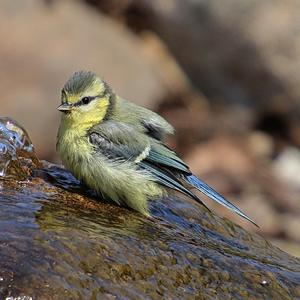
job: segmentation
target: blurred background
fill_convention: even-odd
[[[235,203],[261,226],[260,230],[231,213],[207,201],[208,205],[220,215],[225,216],[252,232],[256,231],[289,253],[300,256],[300,18],[300,2],[296,0],[246,0],[184,0],[68,0],[0,0],[0,63],[1,115],[14,118],[27,129],[40,158],[59,163],[59,159],[55,151],[56,134],[60,116],[56,109],[60,101],[60,90],[66,80],[74,71],[82,69],[94,71],[107,81],[119,95],[158,112],[176,127],[176,136],[170,138],[168,142],[189,164],[194,172]]]

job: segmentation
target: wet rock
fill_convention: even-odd
[[[290,299],[299,297],[300,271],[300,260],[281,251],[257,235],[251,235],[238,226],[209,212],[189,199],[184,199],[173,196],[152,202],[152,218],[146,218],[135,212],[95,199],[91,193],[87,191],[66,171],[57,166],[44,162],[43,169],[37,170],[31,181],[21,182],[10,180],[3,182],[0,197],[0,292],[1,298],[10,297],[30,297],[37,299],[194,299],[234,298],[239,299]]]

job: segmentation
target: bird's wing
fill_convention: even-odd
[[[204,203],[192,192],[188,188],[184,186],[183,182],[197,189],[208,197],[236,213],[242,217],[256,225],[254,221],[252,220],[239,209],[212,188],[190,172],[189,167],[177,156],[175,152],[170,149],[160,141],[148,136],[144,132],[140,132],[130,125],[120,122],[106,121],[106,122],[92,128],[89,134],[90,142],[100,151],[105,155],[113,159],[129,160],[134,162],[141,168],[146,170],[151,173],[155,181],[167,187],[181,192],[191,197],[206,207]]]
[[[161,142],[157,141],[151,139],[151,150],[149,154],[145,160],[171,169],[172,170],[176,172],[183,173],[187,175],[191,173],[188,166],[178,157],[176,153]]]
[[[129,118],[134,118],[136,122],[140,123],[143,127],[146,134],[153,138],[157,140],[163,140],[165,136],[174,133],[174,129],[171,124],[170,124],[162,117],[156,113],[144,107],[139,106],[129,101],[119,98],[120,107],[122,114],[120,114]],[[127,114],[130,113],[130,115]]]
[[[107,121],[102,123],[91,128],[89,132],[89,140],[94,146],[99,151],[108,158],[120,160],[126,160],[135,161],[144,152],[146,152],[149,146],[149,143],[146,138],[142,135],[137,133],[133,127],[124,123],[118,122]]]
[[[207,184],[197,177],[190,172],[189,167],[176,155],[177,154],[162,143],[156,142],[152,146],[152,150],[144,161],[149,161],[172,169],[186,182],[191,185],[210,198],[220,204],[233,211],[243,218],[249,221],[257,226],[257,224],[237,207],[220,194]],[[193,197],[195,200],[199,201]]]
[[[160,141],[164,139],[166,135],[173,134],[174,130],[172,126],[166,121],[161,117],[158,115],[153,113],[152,115],[148,116],[147,115],[141,116],[141,122],[146,131],[146,134],[155,139]]]
[[[136,129],[133,125],[122,122],[110,121],[106,121],[91,128],[89,132],[89,138],[91,143],[95,146],[105,155],[111,158],[130,160],[138,163],[145,160],[149,163],[153,163],[157,165],[161,165],[167,167],[171,167],[175,170],[179,170],[188,174],[191,174],[186,164],[177,156],[175,152],[170,149],[161,142]]]
[[[106,121],[92,128],[89,132],[89,139],[96,149],[108,158],[115,160],[131,161],[135,163],[139,168],[144,169],[151,173],[155,181],[167,187],[181,192],[193,198],[203,205],[202,201],[182,184],[182,182],[170,168],[184,172],[190,173],[186,165],[176,156],[174,152],[166,147],[162,148],[165,152],[158,152],[154,149],[159,149],[159,146],[155,147],[156,140],[149,137],[142,132],[138,131],[130,125],[125,123],[110,121]]]

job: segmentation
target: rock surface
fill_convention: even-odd
[[[152,202],[152,218],[146,218],[135,212],[93,198],[92,192],[85,190],[71,174],[60,167],[43,162],[43,167],[34,171],[33,175],[26,180],[20,181],[12,177],[1,179],[0,184],[0,298],[5,299],[184,299],[295,299],[300,296],[300,260],[285,253],[257,235],[252,235],[228,220],[222,219],[190,200],[172,196]]]

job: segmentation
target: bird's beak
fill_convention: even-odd
[[[70,111],[71,107],[71,106],[65,103],[64,103],[60,105],[57,109],[62,112],[66,112],[65,113]]]

